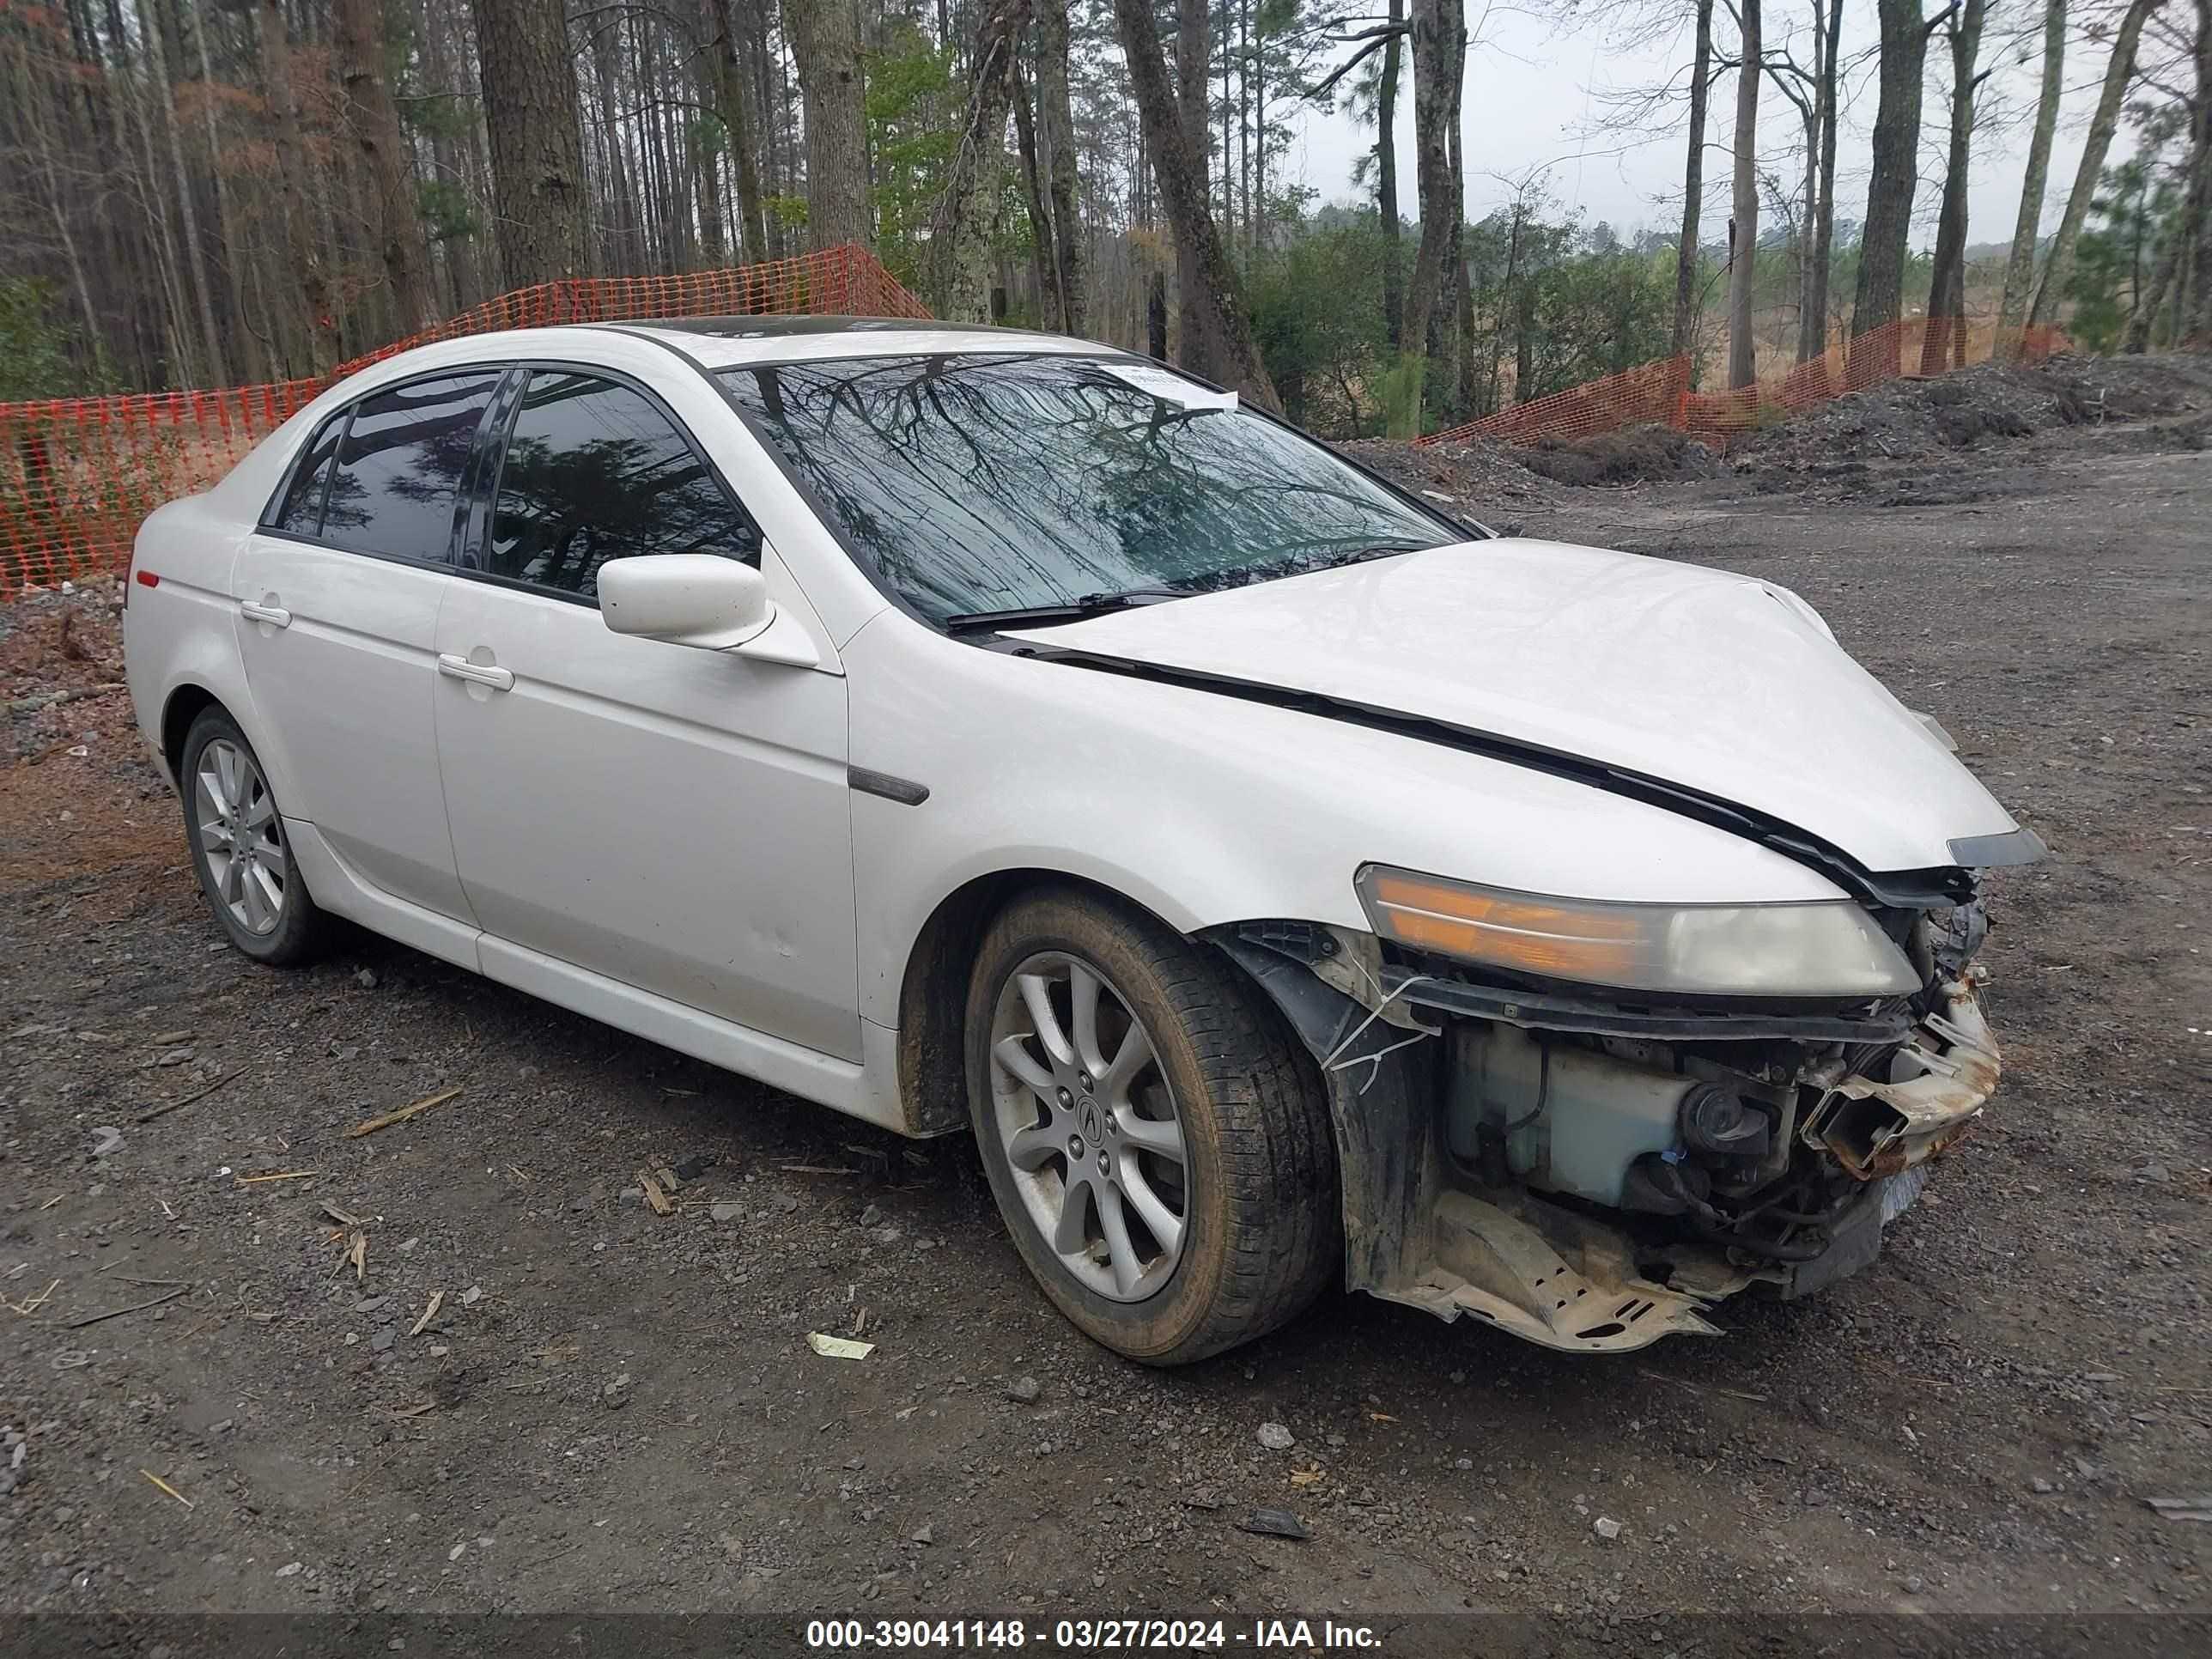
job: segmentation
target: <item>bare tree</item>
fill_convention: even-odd
[[[980,17],[969,98],[932,232],[933,256],[939,263],[938,284],[951,320],[992,322],[989,234],[992,222],[983,207],[996,198],[1003,163],[1005,127],[1014,94],[1018,45],[1030,17],[1030,0],[989,0]]]
[[[1757,380],[1756,343],[1753,325],[1753,304],[1758,230],[1759,187],[1757,161],[1757,119],[1764,77],[1760,0],[1740,0],[1741,44],[1737,72],[1737,96],[1733,147],[1733,216],[1731,220],[1729,307],[1730,333],[1729,383],[1731,390],[1753,386]]]
[[[2020,207],[2007,264],[1999,311],[1997,349],[2002,355],[2016,351],[2033,290],[2041,208],[2047,185],[2048,167],[2063,92],[2068,0],[2046,0],[2040,90],[2027,160]]]
[[[2102,174],[2103,166],[2135,69],[2137,49],[2144,24],[2161,0],[2130,0],[2116,36],[2097,106],[2085,137],[2083,151],[2069,198],[2039,283],[2027,321],[2031,328],[2050,325],[2066,291],[2076,243]]]
[[[1948,14],[1930,20],[1923,15],[1923,0],[1877,0],[1880,34],[1878,104],[1872,137],[1872,164],[1851,327],[1855,337],[1897,322],[1901,316],[1906,246],[1917,179],[1926,46],[1930,33]]]
[[[818,250],[852,242],[872,244],[874,229],[869,194],[864,104],[865,87],[858,24],[852,0],[788,0],[784,10],[804,100],[808,245]]]
[[[739,252],[744,261],[758,261],[769,257],[764,226],[757,144],[740,36],[732,17],[732,0],[704,0],[704,22],[710,37],[705,47],[712,67],[716,112],[727,137],[735,177]]]
[[[1232,384],[1241,394],[1272,410],[1280,408],[1243,309],[1240,283],[1212,219],[1181,104],[1170,82],[1150,0],[1114,0],[1116,25],[1138,108],[1145,142],[1182,266],[1186,249],[1199,291],[1184,298],[1197,300],[1201,329],[1221,349],[1222,370],[1216,377]]]
[[[480,70],[497,204],[497,238],[505,283],[512,288],[587,273],[586,180],[578,113],[576,78],[561,0],[474,0]]]
[[[1696,0],[1694,52],[1691,82],[1680,235],[1678,242],[1672,350],[1678,355],[1695,349],[1699,307],[1698,288],[1703,206],[1703,165],[1711,70],[1713,0]]]
[[[1796,361],[1805,362],[1826,350],[1828,290],[1832,248],[1838,71],[1836,59],[1840,46],[1841,0],[1812,0],[1811,66],[1800,64],[1788,46],[1765,53],[1767,74],[1798,111],[1804,134],[1805,167],[1796,238],[1799,263],[1799,323]]]
[[[1466,47],[1463,0],[1411,0],[1410,18],[1413,54],[1416,179],[1419,196],[1421,233],[1407,297],[1399,356],[1400,384],[1395,388],[1389,424],[1393,436],[1412,437],[1419,432],[1430,327],[1443,297],[1451,254],[1464,208],[1454,187],[1449,135],[1459,123]]]
[[[1085,329],[1083,244],[1078,201],[1078,149],[1070,94],[1070,25],[1067,0],[1040,0],[1037,19],[1036,82],[1039,118],[1045,148],[1053,240],[1050,260],[1060,308],[1058,326],[1066,334],[1081,336]]]
[[[311,223],[306,154],[301,134],[292,82],[288,27],[280,0],[258,0],[256,11],[264,94],[268,102],[283,189],[282,213],[300,307],[296,337],[312,373],[325,373],[336,362],[336,331],[325,258]]]
[[[1953,68],[1948,146],[1931,274],[1931,290],[1923,343],[1921,372],[1932,374],[1951,366],[1953,356],[1963,366],[1966,344],[1965,252],[1967,230],[1967,178],[1977,92],[1988,72],[1976,74],[1976,63],[1986,16],[1986,0],[1966,0],[1963,12],[1954,15],[1947,26]]]
[[[1208,0],[1178,0],[1176,68],[1176,106],[1185,140],[1183,153],[1198,197],[1211,217],[1210,140],[1208,110],[1211,23]],[[1195,374],[1218,380],[1225,372],[1220,345],[1208,324],[1209,310],[1194,246],[1178,234],[1175,236],[1177,302],[1177,360],[1182,367]],[[1160,166],[1159,153],[1147,137],[1146,145],[1157,176]]]
[[[369,175],[380,221],[380,251],[396,320],[402,331],[414,332],[435,321],[437,310],[428,244],[418,209],[413,166],[395,103],[382,71],[378,0],[337,0],[337,15],[340,82],[346,97],[346,118]]]
[[[1391,31],[1383,42],[1376,103],[1377,132],[1376,153],[1377,207],[1385,243],[1382,286],[1388,340],[1394,349],[1401,347],[1404,301],[1401,257],[1401,231],[1395,144],[1395,122],[1405,22],[1405,0],[1389,0],[1388,24]]]

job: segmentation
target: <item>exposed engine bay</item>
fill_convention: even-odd
[[[1863,1267],[1879,1253],[1883,1227],[1919,1195],[1929,1159],[1965,1134],[1996,1086],[2000,1060],[1979,1008],[1974,958],[1986,929],[1980,901],[1924,911],[1869,907],[1923,980],[1917,993],[1838,1006],[1716,999],[1663,1006],[1492,975],[1340,928],[1252,923],[1216,937],[1275,997],[1327,1073],[1340,1149],[1350,1286],[1454,1318],[1465,1312],[1545,1346],[1575,1351],[1632,1350],[1674,1332],[1714,1333],[1705,1314],[1717,1299],[1755,1285],[1784,1297],[1803,1297]]]

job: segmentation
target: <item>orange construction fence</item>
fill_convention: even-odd
[[[161,502],[211,486],[264,436],[341,377],[414,345],[512,327],[720,315],[814,313],[928,319],[928,311],[863,247],[847,246],[787,260],[664,277],[572,279],[515,290],[340,368],[326,377],[225,390],[0,404],[0,598],[21,587],[123,568],[143,519]]]
[[[1684,355],[1649,362],[1414,441],[1423,446],[1481,439],[1518,444],[1583,439],[1632,426],[1656,423],[1689,432],[1720,447],[1847,393],[1863,392],[1906,376],[1929,377],[1996,354],[1995,337],[1978,341],[1960,331],[1954,319],[1921,319],[1900,321],[1861,334],[1762,383],[1734,391],[1701,392],[1690,390],[1691,359]],[[2016,337],[2006,356],[2029,364],[2045,361],[2067,344],[2058,330],[2038,327]]]

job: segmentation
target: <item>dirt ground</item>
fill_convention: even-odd
[[[1795,586],[1900,696],[1942,719],[1979,774],[2054,849],[2046,865],[1995,879],[1990,1000],[2008,1065],[2001,1096],[1866,1273],[1808,1303],[1728,1304],[1725,1336],[1606,1359],[1566,1358],[1364,1298],[1334,1297],[1275,1339],[1168,1375],[1119,1364],[1066,1327],[1021,1273],[964,1141],[906,1144],[364,936],[313,970],[267,972],[223,948],[191,884],[177,808],[137,750],[119,695],[14,708],[0,792],[0,1610],[49,1615],[226,1610],[342,1613],[356,1632],[390,1614],[628,1611],[860,1615],[1358,1614],[1405,1650],[1425,1614],[1522,1614],[1544,1651],[1794,1652],[1796,1638],[1744,1615],[2058,1614],[2118,1643],[2111,1614],[2150,1613],[2124,1639],[2146,1653],[2212,1609],[2212,1524],[2160,1519],[2148,1498],[2212,1493],[2212,1173],[2205,1130],[2212,1091],[2212,458],[2189,440],[2193,394],[2138,421],[2053,422],[2027,436],[1855,457],[1850,481],[1747,466],[1703,482],[1583,490],[1534,479],[1504,513],[1530,532],[1724,566]],[[0,612],[0,689],[11,701],[113,678],[112,586]],[[877,1348],[860,1363],[816,1355],[805,1335],[862,1330]],[[1312,1535],[1298,1542],[1239,1529],[1262,1506],[1292,1510]],[[647,1208],[632,1178],[641,1164],[677,1174],[673,1214]],[[360,1139],[348,1127],[448,1088],[447,1102]],[[1448,493],[1449,458],[1399,458]]]

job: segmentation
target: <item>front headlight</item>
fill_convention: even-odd
[[[1845,901],[1745,905],[1620,903],[1545,896],[1498,890],[1370,864],[1359,869],[1355,884],[1373,932],[1402,945],[1542,977],[1651,992],[1776,996],[1861,996],[1909,993],[1920,988],[1920,977],[1907,957],[1857,903]]]

